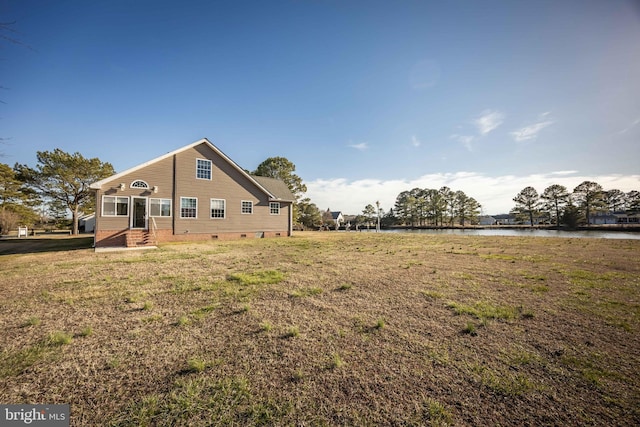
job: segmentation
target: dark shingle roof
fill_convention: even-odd
[[[251,175],[253,179],[259,183],[262,186],[277,199],[280,199],[284,201],[294,201],[295,198],[284,181],[278,179],[267,177]]]

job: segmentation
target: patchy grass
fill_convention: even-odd
[[[261,331],[268,332],[272,330],[273,329],[273,325],[269,322],[267,321],[263,321],[260,325],[260,329]]]
[[[456,315],[460,315],[464,314],[471,315],[481,320],[493,319],[510,320],[515,319],[518,315],[518,308],[511,306],[493,304],[485,301],[478,301],[471,305],[454,302],[448,302],[447,307],[453,310]]]
[[[462,329],[462,331],[465,335],[466,334],[473,336],[476,336],[477,334],[477,330],[476,325],[472,322],[467,322],[466,326]]]
[[[339,353],[334,353],[331,358],[331,362],[329,366],[332,369],[338,369],[344,366],[345,363]]]
[[[51,346],[60,346],[72,343],[73,338],[72,335],[63,331],[57,331],[49,334],[48,341]]]
[[[289,338],[294,338],[299,336],[300,332],[298,327],[296,326],[292,326],[288,328],[288,329],[284,336],[284,337]]]
[[[60,247],[49,251],[5,246],[0,281],[3,297],[0,313],[0,402],[42,401],[71,403],[71,425],[194,425],[637,425],[640,418],[637,402],[640,369],[637,356],[640,340],[640,241],[354,233],[303,232],[286,239],[255,239],[162,245],[157,251],[97,253],[83,247],[84,242],[58,240]]]
[[[3,350],[0,356],[0,377],[10,377],[19,375],[40,360],[50,352],[51,348],[46,343],[38,342],[30,346],[19,350]]]
[[[416,415],[415,424],[420,425],[427,425],[435,427],[445,427],[453,425],[453,420],[454,420],[452,412],[437,400],[429,398],[423,403],[419,407]]]
[[[299,298],[307,297],[312,296],[319,295],[323,293],[323,289],[319,287],[311,287],[307,288],[302,288],[294,290],[291,294],[292,297]]]
[[[41,324],[41,320],[39,317],[35,316],[31,316],[24,322],[22,326],[25,327],[33,326],[37,326]]]
[[[274,270],[268,270],[264,271],[259,271],[251,273],[233,273],[228,276],[228,280],[233,281],[245,286],[269,284],[276,284],[284,280],[284,275],[282,272]]]
[[[433,290],[424,290],[420,291],[420,293],[430,300],[434,300],[439,299],[444,297],[444,294],[441,292]]]
[[[336,290],[341,291],[346,291],[352,288],[352,284],[346,283],[344,283],[340,285]]]
[[[198,373],[203,372],[206,370],[222,363],[220,360],[211,361],[201,357],[190,357],[187,362],[188,369],[186,370],[189,372],[193,372]]]

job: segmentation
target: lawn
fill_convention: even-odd
[[[94,253],[81,239],[44,250],[11,250],[0,240],[0,324],[0,403],[70,403],[73,425],[513,425],[640,425],[640,240],[579,239],[314,232],[300,232],[291,238],[257,239],[191,244],[169,244],[152,251]]]

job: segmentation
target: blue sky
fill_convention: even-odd
[[[437,188],[446,185],[478,199],[487,214],[507,212],[513,205],[512,198],[528,184],[540,191],[557,182],[571,189],[585,179],[595,180],[607,189],[640,190],[640,4],[632,0],[496,1],[119,1],[67,1],[0,0],[0,22],[15,22],[16,36],[31,48],[3,44],[0,53],[0,86],[0,136],[10,139],[1,147],[3,163],[36,165],[36,151],[60,149],[111,162],[118,172],[205,137],[243,167],[251,170],[269,156],[286,156],[309,187],[308,195],[320,208],[355,213],[379,199],[384,210],[391,208],[398,192],[416,187]]]

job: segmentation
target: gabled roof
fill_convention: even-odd
[[[274,199],[291,202],[295,200],[295,197],[290,190],[284,181],[275,178],[252,175],[250,176],[259,183],[265,188],[272,194]]]
[[[202,144],[205,144],[217,154],[257,186],[262,191],[271,198],[284,201],[293,201],[294,197],[290,194],[282,193],[282,197],[280,194],[280,188],[274,183],[269,185],[272,189],[268,188],[262,183],[257,180],[256,177],[249,174],[214,145],[207,139],[207,138],[203,138],[197,141],[144,163],[111,176],[90,185],[91,189],[100,190],[103,184],[116,180],[122,176],[129,174],[182,152]],[[285,183],[279,180],[273,179],[274,181],[281,182],[288,191]],[[277,193],[272,192],[273,189]]]

